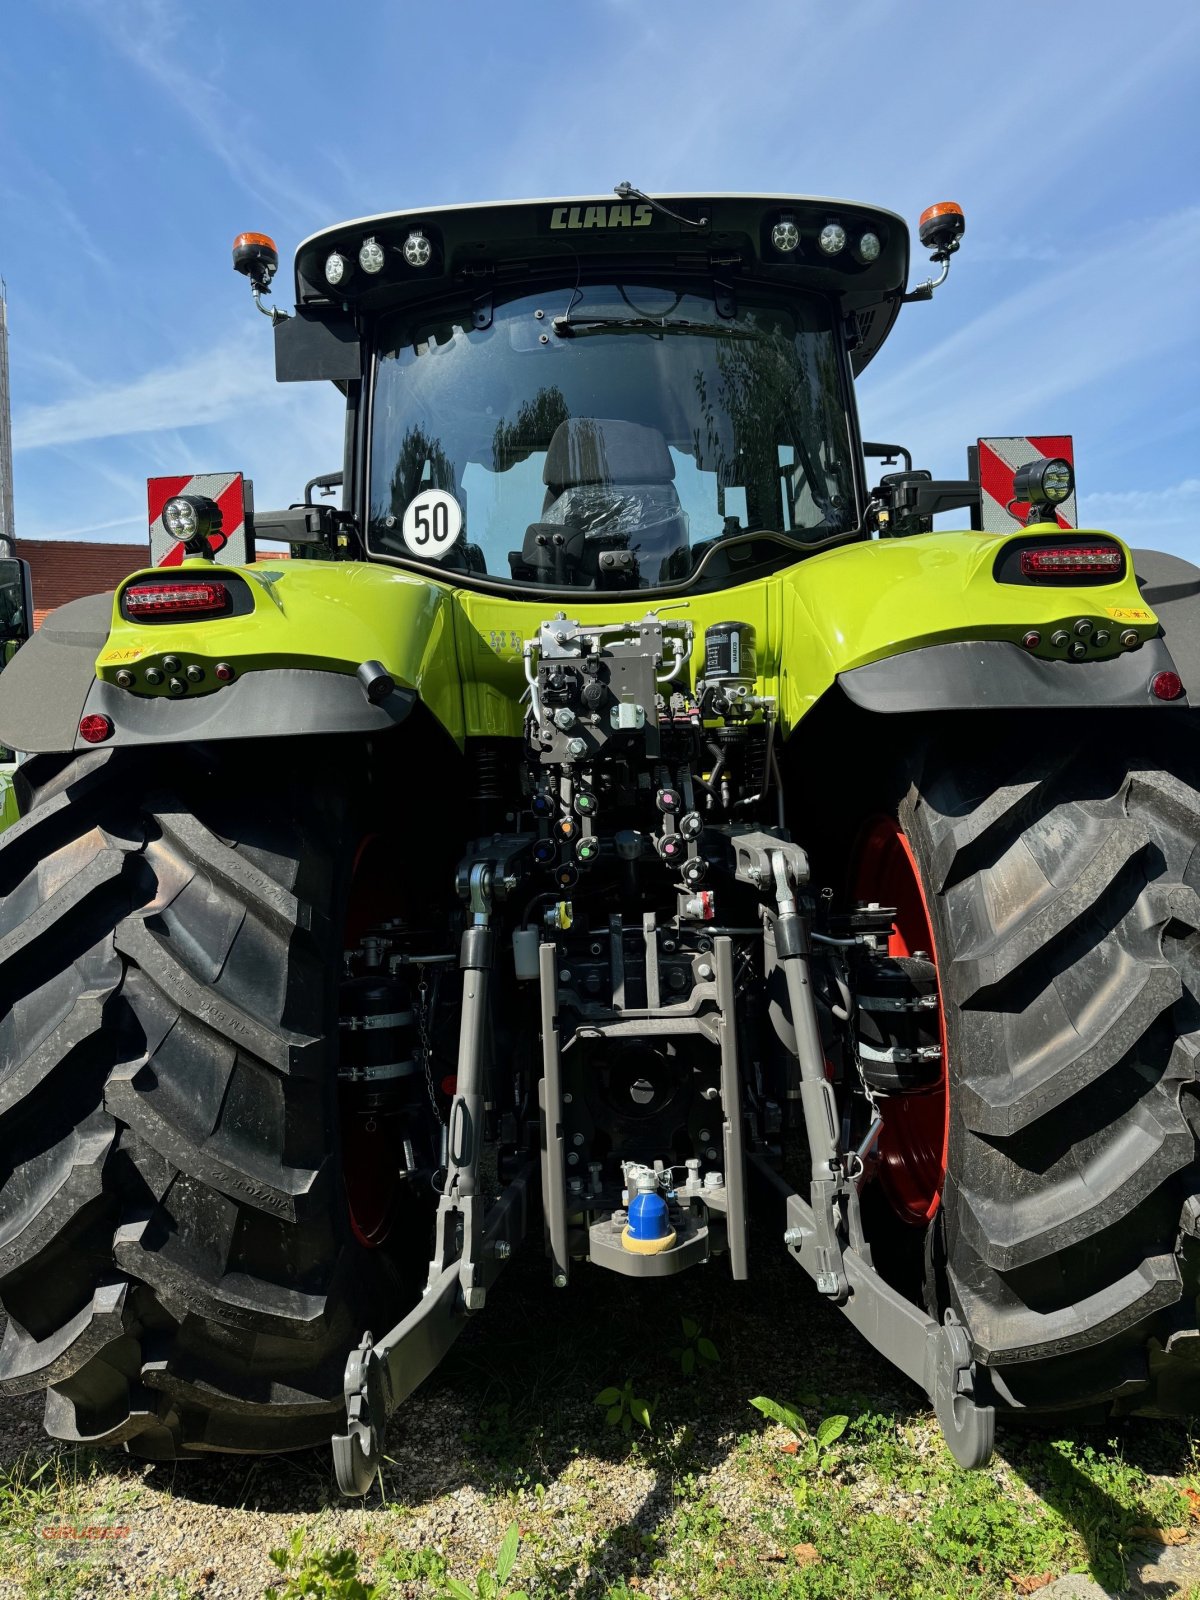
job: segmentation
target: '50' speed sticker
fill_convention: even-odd
[[[426,560],[440,560],[454,545],[462,533],[463,519],[461,507],[452,495],[442,489],[427,489],[410,501],[403,515],[401,531],[404,544],[413,555]]]

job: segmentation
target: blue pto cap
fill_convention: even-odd
[[[661,1194],[654,1192],[642,1192],[633,1198],[628,1207],[628,1233],[632,1239],[641,1242],[657,1241],[666,1238],[671,1232],[667,1203]]]
[[[666,1200],[652,1190],[646,1194],[635,1195],[629,1203],[629,1222],[621,1235],[622,1246],[637,1256],[657,1256],[675,1243],[675,1229],[670,1224],[670,1216]]]

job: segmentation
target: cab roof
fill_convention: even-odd
[[[311,235],[298,246],[295,261],[296,304],[309,307],[341,305],[365,317],[465,288],[483,296],[568,270],[635,270],[706,275],[735,294],[738,281],[791,286],[837,296],[844,316],[854,318],[853,368],[861,372],[891,330],[908,283],[910,231],[897,213],[857,202],[814,196],[673,193],[649,197],[634,193],[497,201],[386,212],[342,223]],[[359,250],[373,238],[385,254],[382,271],[370,276],[358,264]],[[822,251],[817,240],[827,223],[839,223],[847,235],[844,247],[833,256]],[[782,252],[771,239],[775,225],[794,222],[799,245]],[[326,280],[326,261],[335,251],[347,262],[347,274],[335,289]],[[857,244],[869,232],[881,245],[875,261],[864,260]],[[406,260],[404,245],[413,234],[423,235],[429,250],[415,246]]]

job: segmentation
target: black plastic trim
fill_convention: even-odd
[[[1131,553],[1136,579],[1147,603],[1156,613],[1188,694],[1200,701],[1200,567],[1179,556],[1160,551],[1133,549]]]
[[[316,734],[379,733],[406,719],[417,698],[414,690],[397,688],[377,705],[369,703],[355,675],[308,669],[266,669],[247,673],[220,690],[191,700],[136,696],[102,680],[94,681],[83,708],[83,715],[100,714],[110,717],[116,731],[103,747],[187,743],[192,741],[306,736]],[[75,735],[73,749],[95,748]]]
[[[1157,672],[1179,670],[1163,640],[1155,637],[1137,649],[1104,661],[1049,661],[1031,656],[1016,644],[1003,641],[955,642],[905,652],[840,674],[837,681],[852,702],[864,710],[890,714],[935,711],[1086,708],[1099,706],[1168,709],[1188,706],[1186,695],[1172,702],[1159,701],[1150,693],[1150,681]]]
[[[28,752],[64,752],[72,750],[87,693],[95,680],[95,663],[108,638],[112,622],[113,595],[112,591],[77,599],[53,610],[0,675],[0,740],[11,749]]]
[[[331,380],[338,383],[358,381],[362,373],[362,350],[354,317],[336,308],[320,309],[301,306],[292,314],[274,325],[276,380],[282,382]]]

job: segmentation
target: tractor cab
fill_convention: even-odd
[[[361,555],[485,588],[566,592],[722,588],[795,561],[798,554],[870,535],[870,503],[852,381],[877,351],[906,297],[910,238],[902,218],[877,208],[833,200],[756,196],[650,197],[621,184],[614,200],[536,201],[387,214],[331,228],[303,242],[296,255],[296,315],[273,312],[279,379],[332,378],[346,392],[352,418],[345,470],[347,519]],[[234,258],[262,296],[274,271],[267,239],[243,235]],[[951,209],[946,241],[956,248],[962,212]]]

